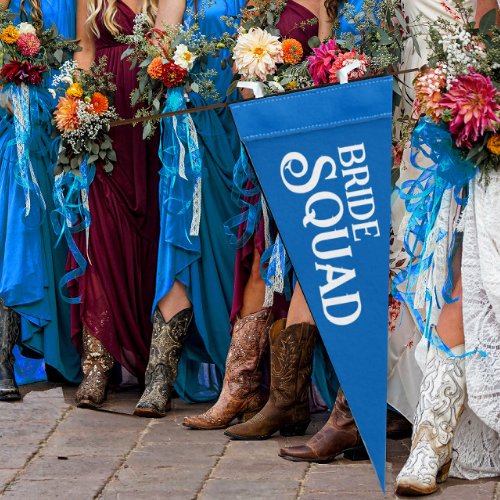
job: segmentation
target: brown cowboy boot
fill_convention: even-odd
[[[14,401],[22,398],[15,380],[14,371],[14,357],[12,352],[19,334],[19,317],[13,310],[4,306],[0,299],[0,401]]]
[[[268,331],[271,314],[270,308],[266,308],[236,321],[226,362],[226,371],[222,391],[217,403],[202,415],[185,417],[182,425],[194,429],[217,429],[226,428],[236,416],[243,415],[244,420],[260,411],[265,404],[267,399],[261,389],[262,374],[261,363],[262,356],[268,347]]]
[[[106,399],[107,389],[110,374],[114,364],[114,360],[111,354],[105,348],[99,340],[95,337],[84,327],[83,332],[83,346],[82,369],[84,374],[84,378],[77,390],[75,400],[78,407],[83,408],[100,408]]]
[[[155,418],[163,418],[171,408],[171,397],[173,389],[173,385],[177,379],[178,365],[182,352],[183,345],[193,316],[192,308],[187,308],[174,315],[167,323],[158,308],[153,315],[153,332],[149,360],[145,376],[145,382],[146,386],[142,396],[135,409],[134,415],[142,417]]]
[[[311,380],[313,350],[317,334],[317,328],[307,323],[293,325],[285,329],[286,320],[281,320],[273,324],[270,332],[271,354],[271,380],[269,400],[260,412],[247,422],[232,427],[224,433],[232,439],[243,440],[262,440],[270,437],[279,430],[282,436],[304,435],[310,421],[308,390]]]
[[[305,445],[280,449],[279,456],[288,460],[300,462],[301,461],[308,462],[327,463],[332,461],[339,455],[344,454],[344,457],[351,460],[363,460],[368,459],[368,456],[344,394],[341,388],[339,390],[333,410],[329,419],[320,431],[313,436]]]

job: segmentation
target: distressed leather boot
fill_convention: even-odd
[[[11,309],[4,306],[2,301],[0,301],[0,401],[12,401],[21,399],[21,395],[15,380],[14,369],[14,362],[13,349],[20,332],[19,318],[17,314]]]
[[[114,363],[114,359],[98,339],[91,334],[85,327],[82,334],[83,346],[82,369],[84,378],[77,390],[75,397],[76,405],[81,408],[99,408],[105,402],[106,398],[109,379]]]
[[[362,460],[369,459],[357,427],[342,389],[339,389],[334,407],[330,417],[321,430],[317,433],[304,445],[280,449],[279,456],[288,460],[300,462],[308,462],[327,463],[332,461],[338,456],[343,454],[345,458],[352,460]]]
[[[262,376],[261,365],[262,357],[268,347],[268,332],[271,315],[270,309],[266,308],[236,321],[226,362],[226,371],[222,391],[217,403],[202,415],[185,417],[182,425],[194,429],[217,429],[226,428],[235,417],[243,416],[244,420],[260,411],[265,404],[267,400],[261,389]]]
[[[317,328],[307,323],[298,324],[285,328],[286,320],[280,320],[273,325],[270,333],[271,355],[271,379],[269,400],[261,411],[247,422],[232,427],[226,431],[225,435],[232,439],[241,440],[262,440],[270,437],[279,430],[282,436],[304,435],[310,422],[308,390],[311,380],[313,350],[317,335]]]
[[[153,318],[153,330],[149,362],[146,370],[145,381],[146,386],[142,396],[137,405],[134,414],[141,417],[158,418],[164,417],[171,408],[171,400],[174,384],[177,378],[178,366],[188,329],[193,317],[193,312],[192,308],[186,308],[175,315],[166,323],[160,311],[156,308]]]

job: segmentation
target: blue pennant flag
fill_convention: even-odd
[[[233,104],[231,108],[240,136],[248,151],[264,194],[278,227],[280,234],[349,404],[383,489],[385,490],[387,366],[391,148],[392,132],[392,78],[384,77],[341,85],[315,89]]]

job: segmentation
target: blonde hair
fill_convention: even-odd
[[[20,16],[22,21],[29,21],[30,17],[32,23],[39,32],[43,29],[43,18],[41,9],[40,0],[28,0],[31,7],[29,17],[25,7],[26,0],[21,0],[20,7]]]
[[[117,9],[117,0],[88,0],[88,16],[86,22],[90,27],[93,34],[98,38],[101,36],[97,24],[98,15],[102,15],[103,22],[105,27],[112,35],[116,35],[120,33],[120,27],[115,20]],[[158,0],[144,0],[141,12],[147,16],[152,26],[156,17],[158,4]]]

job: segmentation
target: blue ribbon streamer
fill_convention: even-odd
[[[477,171],[476,167],[464,157],[462,153],[455,145],[451,135],[443,123],[437,124],[424,117],[419,122],[412,135],[411,163],[415,169],[422,171],[418,179],[404,182],[399,190],[400,198],[405,201],[406,210],[410,215],[404,237],[404,246],[411,259],[408,267],[400,272],[394,279],[392,293],[395,298],[408,304],[422,333],[429,342],[453,357],[457,357],[443,342],[430,326],[430,320],[433,307],[440,307],[441,297],[446,304],[455,301],[452,296],[452,250],[456,239],[453,233],[447,261],[447,276],[442,290],[425,290],[425,299],[428,317],[424,320],[414,303],[414,288],[420,275],[433,266],[434,252],[427,254],[430,236],[435,226],[445,192],[452,189],[456,203],[463,207],[467,204],[468,196],[460,197],[461,191],[466,187]],[[420,155],[430,160],[430,165],[422,166],[418,163]],[[473,351],[458,357],[464,357],[477,352],[485,356],[483,351]],[[405,291],[398,289],[403,283],[407,283]],[[446,236],[446,234],[438,234],[438,241]]]
[[[253,236],[259,223],[262,212],[262,203],[260,197],[253,203],[250,198],[255,197],[261,193],[258,181],[242,143],[240,146],[240,155],[233,169],[233,176],[232,199],[238,202],[241,209],[240,213],[226,221],[224,225],[225,234],[228,236],[230,243],[234,245],[238,248],[243,248]],[[238,236],[240,226],[243,226],[243,234]]]
[[[73,234],[86,230],[91,226],[91,215],[82,198],[82,192],[85,192],[88,199],[90,187],[95,175],[96,168],[94,164],[88,166],[86,157],[80,167],[79,175],[72,172],[56,175],[53,193],[53,197],[56,207],[51,214],[51,220],[54,230],[59,236],[57,244],[64,237],[78,267],[67,273],[60,279],[59,286],[63,299],[70,304],[80,304],[80,297],[67,297],[63,291],[68,283],[84,275],[87,267],[87,261],[75,242]]]

